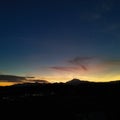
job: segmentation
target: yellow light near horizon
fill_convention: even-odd
[[[9,86],[15,84],[12,82],[0,82],[0,86]]]
[[[65,82],[70,80],[74,78],[81,79],[79,80],[83,80],[87,81],[85,80],[92,82],[106,82],[120,80],[120,75],[114,75],[110,74],[108,75],[109,74],[100,76],[98,75],[99,76],[95,75],[97,76],[92,75],[88,75],[84,76],[86,75],[82,76],[75,77],[71,76],[63,76],[65,77],[57,76],[50,76],[52,77],[49,76],[43,78],[47,80],[50,82]]]
[[[73,79],[76,78],[84,81],[85,79],[85,81],[96,82],[106,82],[120,80],[120,75],[116,74],[110,74],[96,75],[98,74],[94,75],[89,75],[91,74],[85,75],[86,74],[82,75],[77,75],[79,76],[72,74],[66,74],[62,75],[54,74],[55,75],[50,75],[46,76],[36,77],[38,81],[39,80],[46,80],[51,83],[57,82],[60,83],[58,82],[63,82],[63,83]],[[0,82],[0,86],[9,86],[15,84],[17,84],[17,82],[2,82],[4,81]]]

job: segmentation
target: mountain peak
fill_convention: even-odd
[[[71,80],[66,82],[67,84],[74,85],[79,85],[79,84],[87,82],[88,81],[84,81],[76,78],[74,78]]]

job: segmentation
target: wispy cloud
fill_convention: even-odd
[[[106,26],[105,27],[103,31],[104,32],[115,32],[119,30],[120,28],[120,23],[114,23],[110,24]]]
[[[98,20],[104,17],[106,13],[107,13],[111,10],[113,6],[113,2],[110,0],[100,0],[102,1],[98,1],[97,4],[94,4],[93,2],[93,9],[92,10],[87,8],[80,14],[80,19],[89,21],[93,21]],[[86,4],[88,4],[87,2]]]
[[[81,71],[81,68],[79,67],[75,67],[63,66],[56,66],[54,67],[49,67],[52,69],[62,71],[73,72],[77,71]]]
[[[95,56],[97,57],[91,56],[92,57],[86,56],[77,56],[75,57],[65,61],[64,65],[56,65],[48,68],[53,71],[52,77],[54,77],[49,79],[51,80],[55,80],[53,79],[61,78],[58,80],[62,80],[64,81],[76,77],[80,79],[88,80],[93,81],[108,81],[113,80],[120,79],[120,58],[112,58],[100,57],[102,58]]]
[[[50,83],[46,80],[34,79],[36,80],[26,80],[26,82],[35,83]]]
[[[93,62],[91,61],[94,61],[94,57],[82,57],[78,56],[76,57],[71,59],[67,61],[66,60],[66,65],[62,66],[54,66],[50,67],[51,69],[56,70],[68,72],[75,73],[80,73],[78,74],[83,73],[89,71],[89,64]]]
[[[111,0],[104,0],[101,5],[101,9],[104,11],[108,11],[112,9],[112,5],[113,5]]]
[[[102,16],[102,14],[101,13],[93,12],[89,12],[91,11],[87,12],[83,12],[80,16],[80,19],[90,21],[96,20],[101,18]]]
[[[25,77],[21,76],[9,75],[0,75],[0,82],[5,83],[5,82],[10,83],[14,83],[12,84],[16,83],[14,84],[19,83],[37,83],[35,82],[40,83],[49,83],[47,80],[35,79],[35,77],[28,77],[30,76]]]
[[[26,77],[19,76],[9,75],[0,75],[0,82],[21,82],[27,79],[26,78]]]
[[[113,59],[109,60],[111,59],[106,60],[104,59],[99,59],[101,58],[98,59],[94,57],[83,57],[80,56],[76,57],[70,60],[66,61],[66,65],[62,66],[54,66],[50,67],[51,69],[56,70],[62,71],[64,72],[79,73],[79,74],[83,73],[87,74],[98,73],[107,73],[107,71],[114,71],[119,69],[120,65],[120,61],[119,59],[115,60],[117,59]]]
[[[88,70],[87,65],[90,61],[91,59],[92,61],[93,57],[77,57],[73,58],[74,59],[67,61],[70,63],[77,66],[81,67],[81,69],[86,70],[84,71]]]

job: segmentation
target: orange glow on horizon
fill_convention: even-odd
[[[9,86],[15,84],[14,82],[0,82],[0,86]]]
[[[113,72],[107,73],[98,73],[94,74],[96,73],[92,73],[90,72],[81,74],[77,73],[70,73],[62,72],[64,74],[61,74],[61,72],[58,73],[55,72],[54,74],[43,76],[39,75],[41,76],[34,75],[36,76],[35,79],[30,79],[33,80],[46,80],[51,83],[56,83],[54,82],[60,83],[58,82],[63,82],[63,83],[73,79],[74,78],[76,78],[82,80],[93,82],[106,82],[120,80],[120,76],[119,73],[111,73]],[[0,82],[0,86],[8,86],[18,83],[16,82],[2,82],[4,81]],[[25,81],[24,82],[25,84]]]

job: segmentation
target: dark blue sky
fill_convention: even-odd
[[[37,77],[51,80],[55,79],[58,81],[64,81],[63,78],[68,79],[74,76],[85,79],[92,79],[97,81],[97,79],[107,80],[109,77],[102,79],[103,75],[106,76],[112,74],[112,79],[116,79],[120,78],[120,77],[114,78],[119,72],[119,68],[115,65],[119,66],[120,54],[120,0],[59,0],[61,1],[53,0],[13,0],[11,1],[5,0],[0,2],[0,64],[0,68],[1,74],[25,75],[29,74]],[[76,58],[79,58],[79,63],[82,64],[84,63],[84,66],[88,68],[88,71],[86,72],[81,69],[78,70],[77,74],[75,69],[74,71],[71,67],[82,67],[78,65],[76,66],[67,62],[70,60],[76,60]],[[105,66],[96,72],[99,73],[94,73],[99,66]],[[92,57],[92,60],[84,59],[88,57]],[[65,72],[61,73],[65,68]],[[84,60],[81,61],[82,57]],[[70,72],[68,69],[70,68]]]

